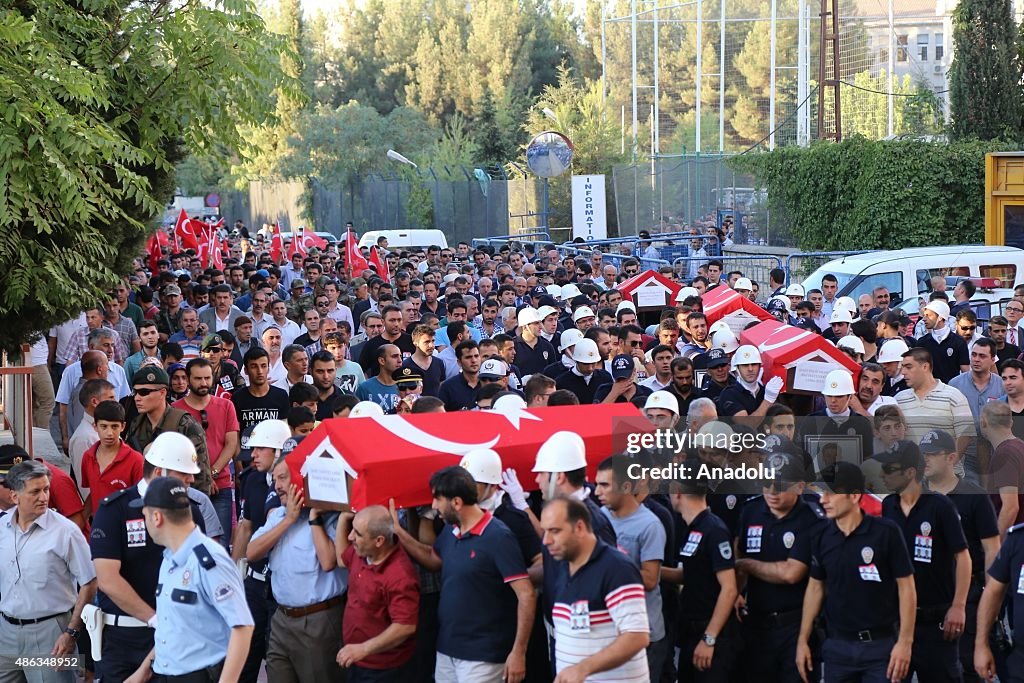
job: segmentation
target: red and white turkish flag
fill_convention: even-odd
[[[302,468],[308,458],[327,455],[341,458],[352,477],[350,505],[357,510],[376,503],[387,505],[389,498],[394,498],[398,507],[429,505],[432,499],[428,484],[431,473],[448,466],[459,465],[464,454],[476,448],[492,448],[501,456],[503,468],[514,468],[524,489],[534,490],[536,474],[532,471],[538,449],[555,432],[569,430],[578,433],[585,442],[589,476],[593,476],[598,463],[612,454],[625,451],[627,434],[651,432],[653,428],[636,407],[627,403],[549,407],[523,410],[508,414],[491,411],[463,411],[451,413],[390,415],[380,417],[334,418],[325,420],[287,456],[293,482],[302,486]]]
[[[175,236],[182,250],[191,248],[198,250],[200,246],[200,242],[199,237],[196,231],[195,221],[189,218],[182,207],[177,220],[174,231]]]
[[[370,256],[368,260],[369,265],[375,267],[378,275],[386,282],[391,282],[391,279],[387,260],[379,246],[370,247]]]
[[[283,242],[279,222],[275,222],[273,234],[271,240],[271,248],[270,252],[272,260],[275,265],[280,265],[283,254]]]
[[[352,276],[358,276],[365,270],[369,268],[369,264],[358,248],[358,243],[354,231],[350,230],[346,231],[345,246],[345,255],[346,267]]]

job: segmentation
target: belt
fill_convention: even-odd
[[[4,613],[2,615],[5,620],[14,625],[21,626],[36,624],[66,615],[67,611],[38,618],[28,619],[20,619],[12,617]]]
[[[766,628],[771,627],[799,624],[802,618],[802,607],[788,611],[764,612],[752,612],[746,616],[747,621],[753,625]]]
[[[267,578],[266,572],[262,573],[254,571],[251,566],[246,568],[246,577],[249,577],[261,582],[266,582]]]
[[[895,630],[892,626],[856,631],[848,631],[830,630],[828,634],[830,638],[835,638],[841,640],[857,642],[870,642],[887,638],[891,638],[895,636]]]
[[[133,628],[149,628],[148,624],[131,616],[123,615],[104,614],[104,622],[105,626]]]
[[[344,597],[340,595],[330,599],[303,607],[292,608],[281,605],[277,607],[287,616],[293,618],[297,618],[325,611],[335,606],[343,604]]]

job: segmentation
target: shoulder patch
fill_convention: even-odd
[[[100,505],[106,505],[117,500],[131,490],[132,487],[128,487],[130,488],[121,489],[107,496],[101,500]]]
[[[216,562],[209,550],[205,545],[201,544],[194,547],[193,551],[199,560],[200,564],[204,569],[209,570],[216,566]]]

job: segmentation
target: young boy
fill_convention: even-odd
[[[877,410],[873,418],[874,438],[874,454],[883,453],[893,449],[906,437],[907,425],[905,417],[899,407],[892,405],[884,405]],[[880,460],[869,458],[862,463],[862,470],[865,475],[867,487],[870,492],[883,495],[891,492],[884,483]]]
[[[100,440],[85,452],[82,463],[82,486],[90,490],[85,504],[91,515],[95,514],[102,500],[114,492],[133,486],[143,479],[143,456],[122,441],[119,434],[126,428],[124,409],[117,401],[105,401],[98,404],[94,411],[95,426]]]
[[[316,425],[313,412],[307,407],[301,405],[292,408],[289,412],[287,420],[289,426],[293,437],[305,436],[312,432]]]

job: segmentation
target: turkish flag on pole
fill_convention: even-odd
[[[301,229],[297,230],[293,230],[288,255],[290,260],[292,258],[298,253],[305,257],[306,251],[305,246],[303,242]]]
[[[368,262],[370,266],[376,266],[377,274],[387,282],[391,281],[388,264],[386,259],[382,254],[382,250],[378,247],[375,246],[370,249],[371,253]]]
[[[346,234],[345,257],[346,267],[351,277],[356,275],[369,268],[369,264],[359,251],[355,234],[353,230],[348,230]]]
[[[314,232],[305,230],[303,230],[303,236],[304,248],[308,250],[311,246],[323,250],[329,246],[327,240],[321,237]]]
[[[224,256],[222,248],[223,248],[216,230],[211,230],[212,237],[211,252],[211,258],[212,266],[217,269],[222,270],[224,269]]]
[[[189,218],[182,207],[177,220],[174,231],[175,236],[179,243],[182,249],[199,249],[199,242],[195,227],[196,222]]]
[[[154,274],[157,272],[158,267],[157,263],[162,257],[161,242],[158,235],[161,231],[159,231],[150,236],[147,241],[147,250],[149,257],[148,261],[149,261],[150,272]]]
[[[654,427],[631,403],[548,407],[504,413],[489,411],[476,411],[352,418],[345,420],[325,420],[287,456],[293,483],[303,486],[302,471],[308,460],[327,455],[341,460],[351,479],[349,505],[358,510],[372,504],[388,505],[388,498],[394,498],[398,507],[430,504],[432,497],[428,484],[430,475],[439,469],[460,464],[464,454],[476,448],[493,448],[501,456],[503,468],[514,468],[527,491],[536,488],[532,471],[538,449],[550,436],[569,427],[584,439],[589,474],[594,475],[598,463],[612,453],[623,452],[627,445],[627,435],[652,432]]]
[[[276,222],[271,240],[271,250],[270,252],[272,260],[275,265],[280,265],[283,253],[283,241],[280,229],[279,222]]]

